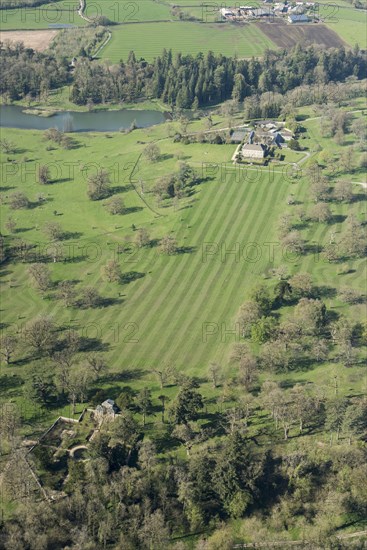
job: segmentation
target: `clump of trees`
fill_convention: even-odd
[[[177,243],[176,239],[172,236],[168,235],[163,237],[160,241],[160,245],[159,245],[161,253],[168,255],[172,255],[176,253],[177,251]]]
[[[154,143],[149,143],[145,148],[143,152],[144,157],[147,159],[151,162],[157,162],[159,159],[161,152],[160,154],[160,149],[158,145]]]
[[[19,191],[17,191],[9,196],[9,205],[11,209],[16,210],[21,209],[25,209],[29,208],[30,204],[30,202],[28,198],[23,192]]]
[[[55,128],[50,128],[44,132],[44,139],[55,143],[65,149],[70,149],[72,146],[72,139],[64,132]]]
[[[0,60],[0,71],[3,76],[0,88],[0,93],[5,97],[12,101],[21,99],[27,95],[36,98],[41,97],[46,98],[51,89],[58,88],[67,83],[68,79],[68,60],[64,57],[56,59],[53,55],[39,52],[25,47],[23,43],[19,42],[14,45],[9,43],[3,44]]]
[[[123,214],[125,211],[125,205],[123,200],[122,197],[118,196],[119,195],[114,195],[107,201],[106,202],[106,209],[110,214],[115,215]]]
[[[89,198],[93,201],[100,200],[106,198],[110,195],[111,191],[110,186],[110,178],[108,172],[105,170],[100,170],[95,174],[89,176],[88,181],[88,188],[87,193]]]
[[[162,199],[175,198],[173,197],[181,198],[188,195],[192,192],[192,187],[199,183],[199,178],[195,170],[186,163],[180,163],[178,172],[160,177],[156,182],[153,191],[156,196]]]
[[[284,372],[298,368],[303,365],[309,365],[311,361],[321,362],[333,357],[347,367],[352,366],[357,359],[359,340],[356,335],[360,333],[360,326],[341,317],[336,322],[332,323],[325,304],[318,295],[320,290],[312,284],[312,280],[308,274],[299,273],[285,278],[272,285],[271,290],[263,285],[259,286],[252,290],[250,297],[240,308],[237,318],[240,333],[245,342],[256,344],[257,356],[254,356],[248,344],[236,344],[233,349],[232,359],[243,372],[242,379],[247,381],[247,391],[256,378],[258,365],[273,372]],[[343,287],[339,292],[339,299],[350,304],[358,303],[365,298],[359,291]],[[279,309],[287,305],[288,312],[286,318],[279,320]]]

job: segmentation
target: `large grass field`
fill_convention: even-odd
[[[171,23],[152,23],[124,25],[114,28],[112,39],[102,52],[102,57],[114,62],[127,58],[129,53],[132,49],[136,55],[151,60],[162,52],[163,48],[170,49],[174,52],[180,52],[187,54],[212,51],[216,54],[231,56],[236,55],[241,58],[262,55],[266,48],[275,46],[255,25],[206,24],[183,22],[173,22]]]
[[[62,0],[59,1],[41,5],[35,8],[28,7],[9,9],[0,11],[1,30],[48,28],[54,24],[69,24],[73,26],[83,26],[89,23],[79,16],[77,12],[78,2],[69,2]],[[113,23],[131,23],[145,21],[152,21],[169,20],[173,18],[170,6],[155,2],[152,0],[141,0],[137,1],[123,0],[103,0],[99,2],[86,1],[85,17],[93,19],[99,16],[105,16]]]
[[[52,28],[56,25],[85,26],[88,23],[78,15],[77,10],[78,2],[73,3],[61,0],[60,2],[55,2],[48,4],[44,4],[35,8],[28,7],[0,10],[0,24],[1,30],[43,29]]]
[[[367,26],[367,12],[363,10],[357,10],[350,7],[346,7],[338,6],[336,11],[330,18],[326,18],[325,23],[332,29],[348,44],[352,47],[358,43],[361,49],[367,49],[367,34],[366,30]]]
[[[366,266],[363,260],[348,261],[349,270],[342,275],[336,264],[329,264],[313,251],[297,259],[285,257],[280,246],[276,227],[279,215],[285,211],[287,197],[291,194],[308,208],[312,206],[308,197],[308,184],[305,178],[286,178],[282,167],[251,169],[241,173],[230,165],[233,145],[177,144],[168,137],[166,124],[128,134],[87,134],[75,136],[76,148],[66,151],[61,149],[47,150],[42,133],[34,131],[3,130],[2,135],[18,144],[18,152],[3,159],[3,169],[13,173],[3,178],[3,198],[2,232],[7,233],[3,225],[11,214],[19,226],[15,236],[42,246],[48,242],[42,230],[47,221],[57,220],[70,235],[62,246],[66,257],[75,256],[73,261],[50,263],[54,283],[66,279],[78,281],[78,288],[89,285],[96,287],[109,302],[104,307],[86,310],[62,307],[58,301],[42,297],[30,284],[26,263],[18,262],[5,268],[2,278],[2,322],[11,331],[40,314],[53,315],[60,325],[73,327],[82,335],[102,340],[111,372],[147,371],[156,366],[168,363],[191,375],[202,376],[211,361],[216,361],[228,369],[231,347],[239,333],[233,334],[237,310],[254,285],[267,279],[271,267],[285,264],[290,274],[298,271],[312,273],[315,284],[331,287],[351,286],[365,292]],[[157,177],[177,169],[177,156],[191,163],[204,178],[194,194],[176,205],[169,203],[158,206],[149,190]],[[109,169],[116,192],[121,194],[130,213],[120,216],[112,216],[106,212],[102,202],[91,202],[86,195],[86,179],[81,170],[88,161]],[[154,240],[170,233],[175,236],[182,251],[174,256],[161,255],[156,247],[140,250],[133,247],[117,256],[118,247],[134,239],[134,228],[146,227]],[[340,233],[345,215],[353,211],[361,217],[365,211],[364,190],[355,184],[356,201],[349,205],[333,205],[333,213],[338,217],[332,227],[336,234]],[[6,197],[16,189],[22,189],[34,203],[41,192],[46,200],[30,210],[9,210]],[[46,187],[36,183],[33,172],[38,163],[56,163],[58,171],[56,182]],[[100,268],[116,256],[126,278],[123,284],[104,282]],[[346,306],[331,295],[324,298],[327,306],[356,320],[364,317],[364,305]],[[330,227],[322,224],[312,224],[303,231],[308,242],[316,246],[327,241]],[[146,143],[160,139],[161,160],[153,164],[138,158]],[[318,119],[306,123],[308,138],[306,143],[311,150],[317,142],[327,148],[329,139],[321,138]],[[328,369],[308,371],[307,378],[311,381],[330,376],[335,364]],[[137,160],[132,179],[137,188],[144,182],[143,198],[131,185],[129,176]],[[21,363],[5,371],[28,377]],[[74,177],[70,177],[67,163],[75,163]],[[352,176],[357,181],[363,181],[363,173]],[[144,380],[135,380],[134,384],[145,384]]]
[[[89,9],[87,0],[86,16],[93,18],[101,14],[107,17],[114,23],[130,23],[148,21],[170,20],[173,16],[169,5],[162,2],[156,2],[153,0],[140,0],[136,1],[126,0],[117,0],[116,2],[109,0],[104,0],[95,4],[90,3]]]

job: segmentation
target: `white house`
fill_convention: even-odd
[[[243,159],[244,158],[264,158],[265,154],[265,147],[261,144],[258,145],[254,144],[246,144],[242,147],[241,151]]]

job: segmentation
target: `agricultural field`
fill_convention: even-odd
[[[336,32],[321,24],[289,25],[283,22],[273,22],[270,24],[261,22],[256,24],[261,31],[280,48],[287,48],[292,47],[298,43],[307,44],[317,44],[328,48],[346,45]]]
[[[336,32],[349,46],[354,47],[357,43],[361,49],[367,49],[367,35],[366,31],[367,21],[367,14],[366,10],[357,10],[350,7],[349,8],[340,6],[332,17],[326,19],[325,23],[328,27]]]
[[[10,9],[6,9],[0,10],[0,24],[1,30],[21,30],[48,29],[57,28],[61,26],[70,27],[82,27],[88,23],[78,15],[77,10],[78,2],[72,3],[62,0],[59,2],[46,3],[36,7],[25,7]]]
[[[171,11],[171,7],[163,2],[156,2],[153,0],[139,0],[135,1],[125,0],[117,0],[117,2],[103,0],[100,4],[91,5],[88,9],[88,0],[85,14],[92,19],[97,16],[102,15],[108,18],[113,23],[127,24],[148,21],[165,21],[170,20],[174,17]]]
[[[254,25],[244,25],[233,26],[217,24],[218,25],[183,22],[174,22],[170,23],[149,23],[114,27],[112,39],[101,54],[102,58],[115,62],[127,58],[130,51],[134,50],[136,57],[141,56],[150,61],[162,52],[164,48],[185,54],[194,54],[211,51],[217,54],[221,53],[226,56],[235,55],[241,58],[255,56],[261,56],[265,49],[274,46],[271,40],[259,29]]]
[[[300,40],[304,43],[310,42],[331,47],[345,43],[353,47],[357,41],[362,49],[367,47],[365,30],[366,24],[366,11],[356,10],[345,3],[335,6],[320,4],[320,16],[326,25],[315,25],[291,26],[280,23],[264,24],[264,22],[245,24],[218,23],[218,10],[213,5],[203,6],[201,2],[190,2],[183,0],[174,3],[149,0],[138,2],[119,0],[118,2],[86,3],[85,16],[92,21],[101,17],[107,18],[114,26],[110,27],[113,37],[102,53],[103,58],[116,62],[127,57],[129,52],[134,49],[136,54],[150,60],[160,53],[164,48],[193,54],[210,50],[227,55],[237,55],[241,57],[261,56],[266,48],[289,47]],[[63,27],[84,27],[89,22],[78,15],[76,6],[62,0],[34,7],[0,10],[1,26],[2,30],[13,30],[52,29]],[[191,17],[197,21],[187,21]]]
[[[58,32],[57,30],[35,30],[31,31],[8,31],[0,32],[0,42],[6,42],[8,41],[12,43],[23,42],[26,47],[31,48],[38,51],[43,51],[48,48]]]

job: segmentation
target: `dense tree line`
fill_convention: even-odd
[[[116,67],[106,67],[85,61],[79,63],[75,71],[72,98],[76,104],[85,104],[91,100],[96,103],[108,101],[133,101],[141,97],[158,97],[168,104],[180,108],[194,108],[232,98],[239,102],[251,95],[270,91],[281,94],[300,86],[315,83],[340,82],[353,75],[358,78],[363,78],[366,70],[366,58],[356,48],[354,51],[337,48],[326,50],[319,50],[313,47],[304,48],[297,46],[292,49],[276,52],[268,50],[262,59],[241,60],[220,55],[216,56],[211,51],[206,55],[201,53],[196,56],[178,54],[174,56],[171,51],[165,51],[151,64],[142,59],[137,60],[132,51],[126,63],[122,62]]]
[[[259,116],[277,116],[279,112],[278,97],[301,86],[307,86],[317,83],[321,86],[331,83],[342,82],[349,77],[361,79],[365,76],[367,67],[366,57],[357,48],[347,51],[343,48],[321,50],[314,47],[303,48],[299,45],[290,50],[267,51],[262,59],[241,60],[220,55],[216,56],[211,52],[205,55],[201,53],[195,56],[178,54],[174,56],[171,51],[165,51],[151,63],[141,59],[137,59],[132,51],[127,61],[111,67],[81,57],[76,65],[73,77],[74,83],[71,95],[72,101],[81,105],[110,102],[131,101],[146,97],[159,98],[172,107],[183,108],[194,108],[223,101],[232,98],[238,103],[246,98],[271,92],[266,99],[266,109],[259,112]],[[13,47],[2,45],[0,68],[3,76],[0,91],[12,100],[29,95],[34,97],[66,83],[68,79],[68,63],[64,57],[54,57],[47,54],[37,53],[20,45]]]
[[[52,89],[57,88],[65,84],[68,79],[68,62],[64,59],[57,59],[53,56],[35,51],[29,48],[25,48],[23,44],[19,43],[14,46],[4,44],[0,44],[0,71],[2,75],[0,86],[0,93],[11,100],[18,100],[24,97],[29,96],[35,97],[41,95],[46,95]]]

